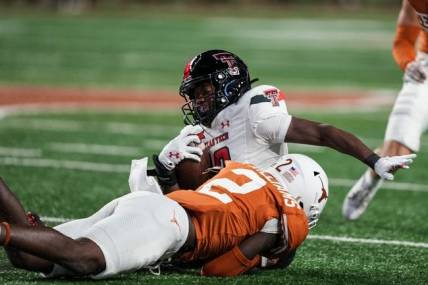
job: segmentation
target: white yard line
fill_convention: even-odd
[[[59,152],[73,153],[94,154],[104,155],[119,156],[137,156],[141,153],[141,149],[136,147],[121,146],[113,145],[88,144],[78,143],[58,143],[54,142],[48,144],[48,149]]]
[[[428,192],[428,185],[400,182],[385,182],[383,186],[381,187],[383,188],[391,190],[403,191],[424,192]],[[353,180],[352,179],[336,178],[333,178],[329,179],[330,184],[334,186],[351,187],[356,183],[357,179]]]
[[[43,152],[39,149],[22,148],[18,148],[6,147],[0,146],[0,155],[5,156],[24,157],[41,157],[42,153]]]
[[[390,245],[410,247],[424,248],[428,248],[428,243],[407,241],[395,240],[389,240],[371,239],[359,238],[347,237],[324,235],[308,235],[308,239],[328,241],[339,242],[339,243],[343,242],[352,243],[371,244],[384,245]],[[54,223],[64,223],[73,220],[69,218],[53,217],[49,217],[45,216],[41,217],[42,221]]]
[[[393,245],[411,247],[424,248],[428,248],[428,243],[418,242],[405,241],[395,240],[391,240],[369,239],[360,238],[344,237],[324,235],[309,235],[308,238],[311,239],[324,240],[336,242],[360,243],[365,244]]]
[[[116,164],[99,163],[83,161],[58,160],[50,159],[38,159],[28,158],[6,157],[0,157],[0,164],[5,165],[21,166],[43,168],[53,168],[74,170],[91,171],[98,172],[121,173],[129,173],[130,169],[130,165]]]
[[[145,139],[142,143],[142,147],[127,146],[109,145],[93,144],[75,143],[71,143],[53,142],[48,144],[47,147],[49,150],[59,152],[73,153],[92,154],[100,155],[121,156],[133,156],[137,157],[141,155],[143,147],[151,149],[159,149],[163,146],[168,142],[167,140],[149,139]]]
[[[117,164],[99,163],[84,161],[57,160],[51,159],[23,158],[13,157],[0,157],[0,165],[8,165],[29,167],[48,168],[54,168],[76,170],[100,172],[125,173],[129,173],[130,165],[122,164]],[[424,192],[428,192],[428,185],[410,183],[396,182],[386,182],[382,188],[393,190],[401,191]],[[339,178],[331,178],[329,180],[331,186],[352,187],[356,180]]]
[[[136,135],[144,137],[145,134],[156,135],[163,135],[166,133],[171,133],[173,134],[178,133],[181,128],[180,126],[170,126],[150,124],[146,125],[142,124],[138,124],[117,122],[88,122],[72,120],[33,119],[11,118],[0,128],[26,129],[52,131],[67,132],[94,132],[94,129],[101,132],[105,132],[114,134],[131,135]]]
[[[145,134],[150,133],[150,135],[163,135],[169,132],[172,134],[178,133],[181,127],[172,125],[148,124],[147,125],[141,124],[109,121],[111,122],[88,122],[73,120],[32,119],[18,118],[10,118],[5,126],[0,126],[1,128],[33,129],[51,131],[74,132],[78,131],[85,132],[93,132],[93,128],[110,133],[116,134],[133,135],[138,135],[144,137]],[[322,147],[297,144],[289,144],[294,149],[310,152],[320,152],[327,148]],[[359,137],[363,142],[374,147],[380,146],[383,142],[383,138],[373,138]],[[428,142],[422,141],[421,146],[428,146]],[[426,150],[421,150],[422,152],[426,152]]]

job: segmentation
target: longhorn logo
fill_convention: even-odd
[[[328,197],[327,192],[323,184],[323,182],[320,176],[318,175],[321,173],[314,171],[314,176],[317,176],[319,179],[321,183],[322,188],[321,189],[322,193],[320,198],[319,198],[317,202],[320,203],[323,199],[327,200]]]

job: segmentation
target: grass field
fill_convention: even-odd
[[[235,17],[231,15],[175,15],[166,19],[146,11],[140,15],[102,15],[64,16],[0,11],[0,85],[30,85],[114,88],[176,89],[187,58],[203,49],[217,47],[233,50],[241,55],[249,65],[253,75],[285,89],[353,88],[398,90],[400,83],[400,74],[391,59],[390,48],[394,27],[395,12],[377,19],[376,15],[341,17],[336,14],[306,17],[295,15],[284,19],[277,10],[273,18]],[[428,241],[426,169],[428,165],[428,144],[423,142],[421,151],[411,170],[398,173],[395,181],[385,185],[363,217],[355,222],[346,222],[341,215],[341,205],[347,190],[365,169],[362,163],[331,150],[293,145],[290,151],[309,154],[324,167],[330,179],[330,198],[319,225],[300,249],[294,262],[288,269],[259,272],[237,278],[201,278],[192,270],[175,271],[165,270],[161,276],[154,276],[145,271],[120,276],[101,284],[261,284],[428,284]],[[128,192],[127,179],[131,159],[156,152],[182,128],[180,113],[142,110],[138,112],[78,111],[59,110],[54,112],[18,113],[0,119],[0,173],[22,200],[25,207],[41,214],[53,226],[57,220],[85,217],[112,199]],[[355,133],[373,148],[381,144],[389,109],[368,112],[306,112],[289,110],[292,114],[330,123]],[[78,280],[45,281],[35,274],[13,269],[8,263],[4,254],[0,251],[0,284],[88,284],[96,281]]]
[[[171,135],[180,129],[180,114],[134,113],[70,112],[9,116],[0,121],[1,146],[0,173],[23,200],[26,208],[32,209],[49,218],[79,218],[90,214],[111,199],[127,192],[127,173],[130,159],[158,151]],[[426,210],[426,197],[428,193],[424,179],[426,171],[428,145],[424,144],[419,157],[410,171],[398,173],[396,183],[387,185],[378,195],[366,214],[357,222],[345,222],[341,216],[340,209],[347,188],[347,180],[355,179],[365,168],[360,162],[330,150],[291,146],[292,151],[307,153],[322,164],[329,176],[331,195],[320,224],[311,234],[316,237],[328,236],[424,243],[418,246],[361,243],[310,239],[305,242],[292,266],[284,271],[269,271],[223,281],[232,284],[254,282],[281,283],[298,281],[298,283],[361,284],[373,283],[390,284],[424,284],[427,280],[428,261]],[[365,113],[363,118],[358,114],[297,114],[316,120],[332,123],[361,135],[373,148],[381,141],[385,120],[379,121],[379,117],[386,118],[387,113]],[[143,272],[123,276],[108,283],[119,284],[136,281],[140,282],[169,284],[202,283],[218,283],[216,279],[194,277],[195,272],[176,273],[172,271],[158,278]],[[35,275],[12,269],[2,254],[0,280],[4,284],[23,284],[46,283]],[[98,164],[92,167],[111,166],[103,172],[89,168],[87,162]],[[71,166],[70,161],[79,162]]]
[[[278,11],[273,17],[254,18],[255,11],[251,16],[237,18],[227,14],[204,12],[200,15],[176,11],[166,15],[158,10],[106,17],[90,15],[70,16],[32,13],[28,15],[0,12],[0,84],[18,84],[57,85],[150,88],[176,88],[187,60],[202,50],[220,48],[233,51],[241,56],[247,63],[253,76],[276,85],[289,88],[350,87],[399,88],[400,72],[391,59],[391,45],[395,24],[395,14],[375,15],[360,18],[348,12],[341,19],[339,11],[321,15],[298,16],[286,10],[281,18]]]

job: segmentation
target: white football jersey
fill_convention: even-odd
[[[275,162],[278,157],[288,152],[284,139],[289,127],[291,121],[291,117],[288,113],[285,101],[285,95],[277,87],[266,85],[260,85],[248,91],[235,103],[227,107],[217,114],[212,123],[211,128],[204,127],[205,131],[205,137],[203,140],[205,146],[210,148],[211,161],[214,166],[224,166],[224,160],[230,160],[251,163],[261,168],[266,167]]]

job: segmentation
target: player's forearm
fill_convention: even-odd
[[[325,126],[321,128],[321,136],[323,145],[334,149],[338,151],[352,156],[356,158],[369,166],[373,168],[375,163],[379,157],[367,146],[359,139],[357,137],[350,133],[332,126]]]
[[[297,143],[315,145],[328,147],[352,156],[358,159],[373,168],[374,164],[378,158],[371,149],[366,146],[362,141],[350,133],[330,125],[319,123],[295,117],[293,117],[285,139],[285,142]]]
[[[8,186],[0,176],[0,221],[7,221],[11,223],[18,224],[27,225],[27,217],[25,211],[23,207],[13,192],[9,190]]]
[[[259,265],[261,260],[260,254],[270,249],[274,246],[277,239],[277,235],[263,232],[258,232],[245,240],[238,246],[205,264],[201,270],[201,274],[207,276],[236,276],[246,272]]]

